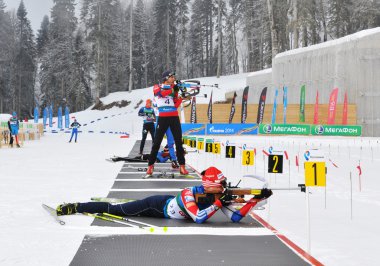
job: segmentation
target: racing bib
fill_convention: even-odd
[[[177,203],[175,196],[173,199],[171,199],[167,206],[167,215],[172,219],[186,219],[186,215],[185,214],[180,208]]]

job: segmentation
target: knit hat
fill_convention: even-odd
[[[166,71],[162,73],[162,82],[166,81],[170,76],[175,76],[175,72],[174,71],[166,70]]]
[[[201,173],[202,177],[202,184],[205,188],[216,187],[223,187],[225,182],[226,182],[226,178],[220,170],[214,167],[210,167]]]

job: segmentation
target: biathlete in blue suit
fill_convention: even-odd
[[[145,107],[143,107],[139,110],[138,115],[144,118],[143,123],[142,139],[140,145],[140,155],[143,155],[143,151],[148,132],[150,133],[153,142],[155,133],[155,127],[154,123],[156,119],[154,111],[152,107],[152,103],[151,99],[147,99],[146,102]]]
[[[18,119],[17,118],[17,113],[15,112],[13,112],[11,117],[8,122],[8,126],[10,134],[10,143],[9,143],[12,148],[13,146],[13,137],[15,138],[17,147],[21,148],[20,147],[18,139],[19,123]]]
[[[78,123],[76,119],[74,119],[74,122],[69,126],[72,128],[72,132],[69,142],[70,144],[74,135],[75,135],[75,142],[77,142],[78,128],[82,125]]]

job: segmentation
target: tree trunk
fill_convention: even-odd
[[[270,20],[271,30],[272,48],[272,59],[277,55],[279,50],[278,45],[278,37],[276,29],[276,27],[274,19],[274,13],[272,0],[267,0],[268,12]]]
[[[130,54],[129,63],[130,72],[129,75],[129,87],[128,91],[130,92],[132,91],[133,83],[133,64],[132,66],[133,59],[132,55],[133,45],[133,38],[132,40],[133,32],[133,0],[131,0],[130,15],[130,43],[129,56]]]

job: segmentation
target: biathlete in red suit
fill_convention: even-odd
[[[243,207],[238,210],[233,207],[233,202],[228,199],[228,195],[225,194],[213,202],[198,203],[195,199],[197,193],[223,193],[227,182],[221,171],[214,167],[211,167],[202,172],[202,185],[183,189],[177,196],[169,195],[154,195],[141,200],[119,204],[104,202],[71,203],[59,205],[56,210],[58,215],[67,215],[86,212],[89,213],[107,213],[122,216],[135,216],[154,217],[176,219],[190,219],[199,224],[203,223],[214,215],[220,209],[233,222],[238,222],[244,217],[259,203],[272,195],[271,189],[262,189],[261,194],[255,196],[246,202],[242,199],[236,199],[235,202],[246,203]]]
[[[175,84],[175,72],[165,71],[162,75],[162,84],[154,85],[153,89],[155,98],[155,102],[157,106],[159,119],[158,120],[153,144],[148,163],[147,175],[152,175],[153,173],[155,160],[165,134],[169,127],[173,135],[177,153],[178,161],[180,168],[180,174],[186,175],[188,172],[185,168],[185,163],[184,150],[182,144],[182,131],[177,109],[180,105],[182,101],[182,97],[179,97],[178,90]]]

